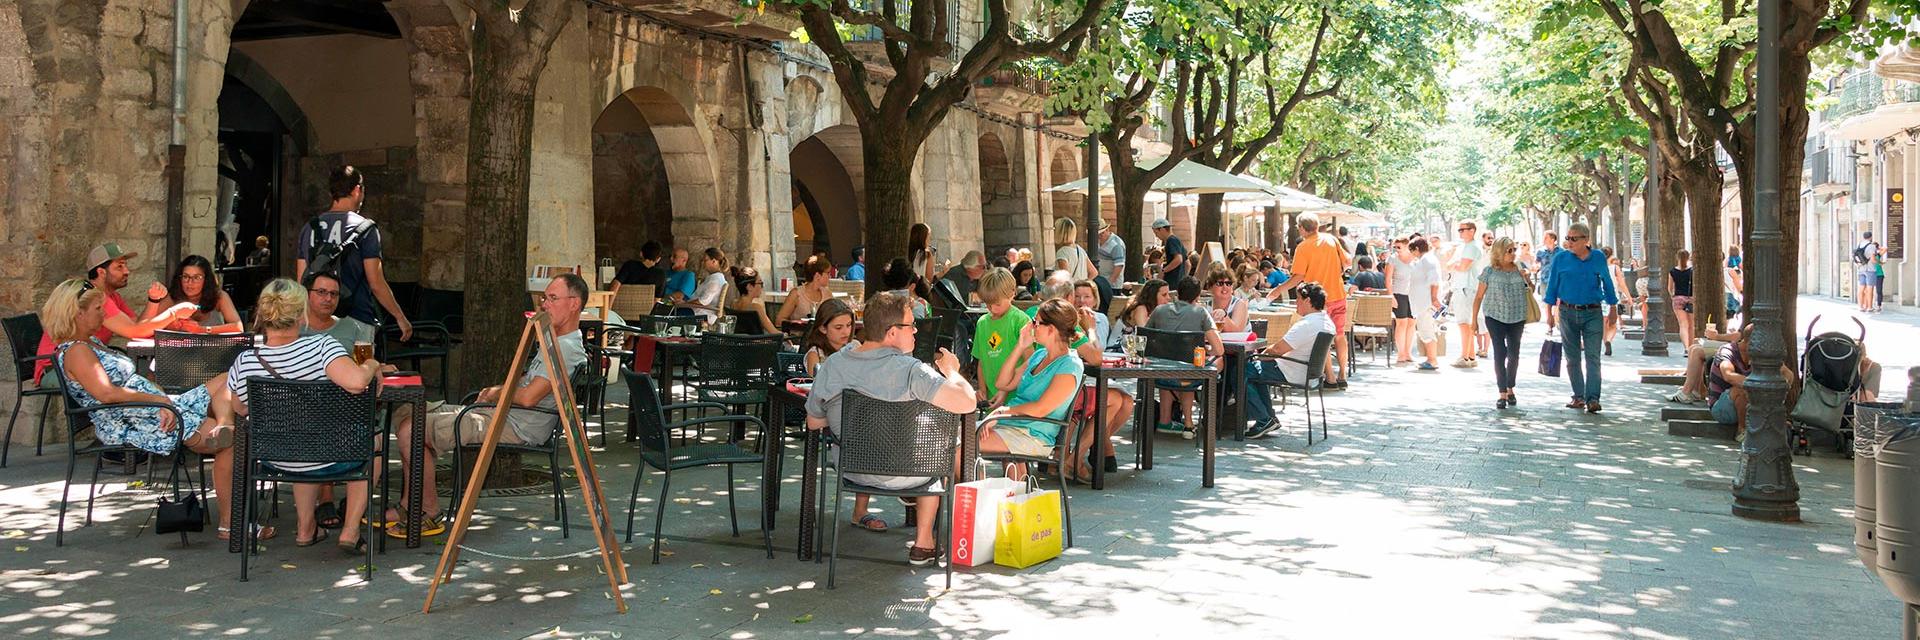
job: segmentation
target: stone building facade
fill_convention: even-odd
[[[184,254],[214,255],[229,238],[236,262],[264,235],[274,251],[273,273],[291,273],[295,232],[325,201],[325,175],[343,162],[363,168],[369,180],[366,212],[383,226],[389,280],[457,291],[463,284],[468,77],[465,9],[455,0],[275,0],[19,0],[0,5],[0,247],[0,315],[32,312],[53,283],[79,273],[88,247],[111,240],[139,249],[134,286],[164,278],[170,240]],[[527,264],[590,265],[633,258],[650,237],[695,251],[716,245],[745,262],[784,276],[795,255],[822,248],[845,264],[864,230],[860,136],[819,51],[791,38],[798,21],[774,13],[742,16],[736,2],[680,0],[673,3],[579,0],[538,85]],[[1081,197],[1044,190],[1081,177],[1080,126],[1041,116],[1042,90],[1016,76],[995,76],[948,116],[916,160],[915,205],[943,256],[1027,246],[1049,259],[1054,215],[1080,217]],[[964,46],[979,32],[979,0],[958,0],[956,38]],[[179,166],[178,195],[170,195],[170,166]]]

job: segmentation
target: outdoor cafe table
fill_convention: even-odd
[[[426,471],[425,450],[425,388],[416,373],[402,376],[390,375],[384,378],[379,390],[378,404],[393,407],[404,405],[411,406],[412,423],[409,456],[405,464],[408,476],[405,501],[408,514],[420,514],[424,509],[423,483]],[[250,511],[252,486],[251,465],[246,463],[249,444],[247,421],[241,420],[234,430],[233,455],[237,463],[232,466],[232,486],[234,494],[230,502],[228,531],[241,533],[253,517]],[[406,548],[418,548],[421,544],[420,519],[405,517]],[[229,553],[241,553],[244,548],[244,535],[229,535],[228,548]],[[384,536],[384,532],[377,531],[373,534]]]
[[[799,560],[820,560],[820,512],[825,506],[819,503],[822,469],[822,431],[805,428],[804,417],[797,432],[788,432],[786,423],[787,408],[804,409],[806,396],[783,382],[776,382],[771,386],[768,431],[762,438],[764,485],[768,488],[763,493],[763,513],[771,516],[778,508],[786,439],[790,433],[803,441],[800,508],[796,547],[796,555]],[[963,417],[961,425],[961,460],[972,461],[977,457],[978,447],[974,415],[970,413]],[[975,464],[961,464],[961,483],[975,480]]]
[[[1154,407],[1156,393],[1146,381],[1163,380],[1192,380],[1201,382],[1200,406],[1215,407],[1220,381],[1219,371],[1209,367],[1196,367],[1189,363],[1145,356],[1139,363],[1127,359],[1121,364],[1107,366],[1103,363],[1086,363],[1087,374],[1094,378],[1096,387],[1094,416],[1105,416],[1105,391],[1109,379],[1134,379],[1140,381],[1139,412],[1136,416],[1136,432],[1142,434],[1138,441],[1142,470],[1151,470],[1154,432],[1146,422],[1156,415]],[[1204,411],[1205,418],[1198,436],[1203,451],[1202,468],[1202,487],[1210,488],[1214,485],[1216,436],[1221,411]],[[1104,466],[1093,464],[1093,489],[1104,490]],[[1108,360],[1119,361],[1125,357],[1120,354],[1106,354]]]

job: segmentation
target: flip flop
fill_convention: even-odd
[[[334,502],[327,502],[319,505],[314,512],[317,523],[321,528],[334,529],[340,528],[344,521],[341,515],[343,508]]]
[[[361,538],[352,543],[336,542],[336,547],[344,555],[352,557],[358,557],[363,556],[367,546],[369,544],[367,539]]]
[[[296,538],[294,546],[303,548],[314,546],[328,540],[329,531],[324,527],[318,527],[313,538],[303,542]]]
[[[256,541],[263,541],[271,539],[277,536],[277,531],[274,527],[261,525],[257,523],[251,525],[254,529]],[[217,537],[221,540],[230,540],[230,531],[228,527],[217,527]]]
[[[424,537],[438,535],[446,531],[445,520],[438,514],[421,518],[420,535]],[[385,531],[389,537],[402,539],[406,538],[406,528],[403,521],[390,524]]]
[[[876,515],[870,513],[862,516],[854,525],[864,530],[874,532],[886,532],[889,528],[884,520]]]

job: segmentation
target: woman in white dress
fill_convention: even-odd
[[[710,247],[703,252],[700,266],[705,275],[695,293],[694,299],[682,305],[694,310],[695,314],[702,318],[703,323],[712,323],[718,316],[728,284],[727,279],[727,272],[730,265],[728,258],[724,252],[716,247]]]

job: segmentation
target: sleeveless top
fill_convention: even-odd
[[[181,421],[179,439],[191,438],[208,415],[210,403],[210,392],[203,384],[179,395],[166,394],[153,382],[137,374],[133,361],[123,353],[85,342],[95,355],[111,384],[138,392],[168,396],[178,412]],[[179,441],[174,433],[161,431],[162,412],[155,408],[101,409],[90,414],[97,439],[105,445],[129,444],[146,451],[165,455],[173,452]],[[96,407],[103,403],[88,393],[79,383],[65,376],[65,392],[82,408]],[[73,340],[57,347],[55,366],[64,367],[64,357],[68,349],[83,342]]]
[[[1673,290],[1670,295],[1691,297],[1693,293],[1693,268],[1684,269],[1672,268],[1669,274],[1672,280]]]

